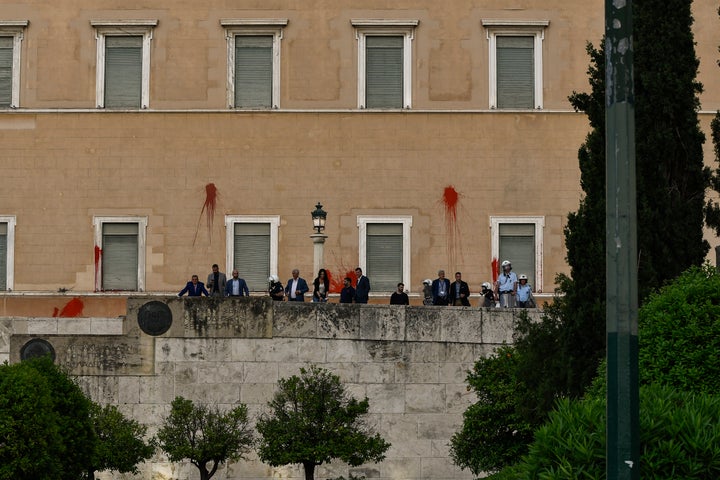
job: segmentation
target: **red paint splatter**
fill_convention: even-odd
[[[210,242],[211,244],[212,230],[219,193],[214,183],[208,183],[205,188],[206,197],[199,217],[194,240],[193,241],[193,246],[195,245],[203,213],[207,214],[206,215],[207,226],[210,238]]]
[[[331,271],[326,269],[326,273],[328,277],[330,284],[330,293],[340,293],[344,285],[344,278],[347,277],[351,279],[351,284],[355,285],[357,281],[357,277],[354,270],[347,270],[345,274],[338,278],[336,278],[332,275]],[[342,271],[343,269],[339,270]]]
[[[491,267],[493,283],[495,283],[496,282],[499,275],[499,271],[498,260],[497,258],[493,258],[491,263]]]
[[[99,286],[100,284],[98,276],[99,274],[100,261],[102,256],[102,250],[97,244],[94,248],[94,257],[95,279],[95,292],[99,291]]]
[[[446,244],[449,260],[449,266],[451,270],[455,270],[457,253],[459,245],[460,233],[457,221],[457,209],[459,205],[459,200],[462,195],[455,190],[454,186],[450,185],[444,188],[441,201],[444,207],[446,230]]]
[[[81,316],[83,312],[84,304],[79,297],[76,297],[71,300],[60,310],[55,306],[53,313],[53,317],[77,317]]]

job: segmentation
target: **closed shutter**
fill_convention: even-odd
[[[366,36],[366,108],[403,108],[403,50],[404,38],[400,36]]]
[[[142,36],[106,36],[105,41],[105,99],[104,104],[106,108],[140,108],[142,91]]]
[[[7,107],[11,105],[12,97],[12,82],[13,50],[13,37],[0,37],[0,107]]]
[[[103,223],[102,266],[102,290],[124,290],[135,291],[138,287],[138,223]]]
[[[500,224],[499,229],[499,255],[501,261],[508,260],[512,263],[513,270],[517,275],[526,274],[528,278],[528,282],[535,290],[535,224]]]
[[[0,223],[0,291],[7,290],[7,223]]]
[[[233,267],[239,271],[239,277],[244,278],[250,291],[266,291],[270,272],[270,223],[236,223],[234,229],[234,256]]]
[[[273,66],[272,56],[273,46],[273,36],[235,36],[235,107],[272,107],[272,88]]]
[[[497,71],[497,96],[498,108],[507,108],[530,109],[534,108],[534,36],[497,36],[496,41]]]
[[[371,288],[376,291],[395,291],[398,283],[403,281],[402,277],[403,267],[403,224],[367,224],[366,252],[367,274],[371,281]]]

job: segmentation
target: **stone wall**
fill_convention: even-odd
[[[312,363],[337,373],[353,395],[370,399],[369,423],[392,444],[385,461],[352,469],[341,463],[320,467],[316,478],[332,478],[351,473],[373,479],[465,479],[473,476],[454,467],[448,456],[448,440],[461,424],[463,411],[475,400],[465,385],[466,372],[477,358],[489,354],[497,345],[512,341],[513,323],[517,311],[455,307],[419,307],[325,304],[274,304],[266,298],[235,299],[132,297],[128,301],[126,318],[0,318],[0,355],[9,355],[11,363],[18,361],[27,342],[39,339],[49,342],[56,354],[56,362],[67,367],[94,401],[116,404],[124,413],[148,425],[153,435],[175,396],[181,395],[194,401],[228,406],[241,402],[246,403],[253,417],[263,412],[276,387],[278,379],[299,373],[299,369]],[[301,467],[274,468],[262,463],[253,455],[249,460],[225,465],[216,476],[221,479],[304,478]],[[136,477],[103,473],[100,478],[184,479],[197,477],[197,470],[189,464],[172,464],[159,452]]]

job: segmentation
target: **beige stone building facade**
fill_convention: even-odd
[[[463,1],[236,1],[208,0],[204,2],[89,0],[56,3],[0,0],[0,288],[15,292],[178,291],[194,272],[204,278],[216,262],[224,272],[237,267],[255,291],[263,291],[268,274],[278,274],[284,283],[294,267],[310,282],[314,277],[311,212],[319,201],[328,213],[323,264],[337,280],[358,264],[369,274],[378,302],[401,280],[417,296],[424,278],[435,278],[438,269],[462,271],[473,292],[492,277],[491,260],[509,258],[539,292],[552,292],[555,274],[566,271],[563,229],[567,212],[576,209],[581,193],[576,151],[589,130],[584,114],[573,112],[566,97],[574,91],[587,90],[585,42],[598,42],[603,32],[603,2]],[[701,119],[704,129],[720,105],[720,76],[716,63],[720,41],[715,2],[695,1],[696,36],[703,92]],[[708,163],[713,148],[706,144]]]

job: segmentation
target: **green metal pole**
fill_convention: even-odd
[[[607,339],[607,454],[606,472],[608,480],[639,480],[639,412],[637,311],[638,307],[637,270],[636,193],[633,52],[632,0],[606,0],[605,50],[606,58],[606,232],[607,255],[606,260],[607,284],[606,296],[607,304],[606,323]]]

